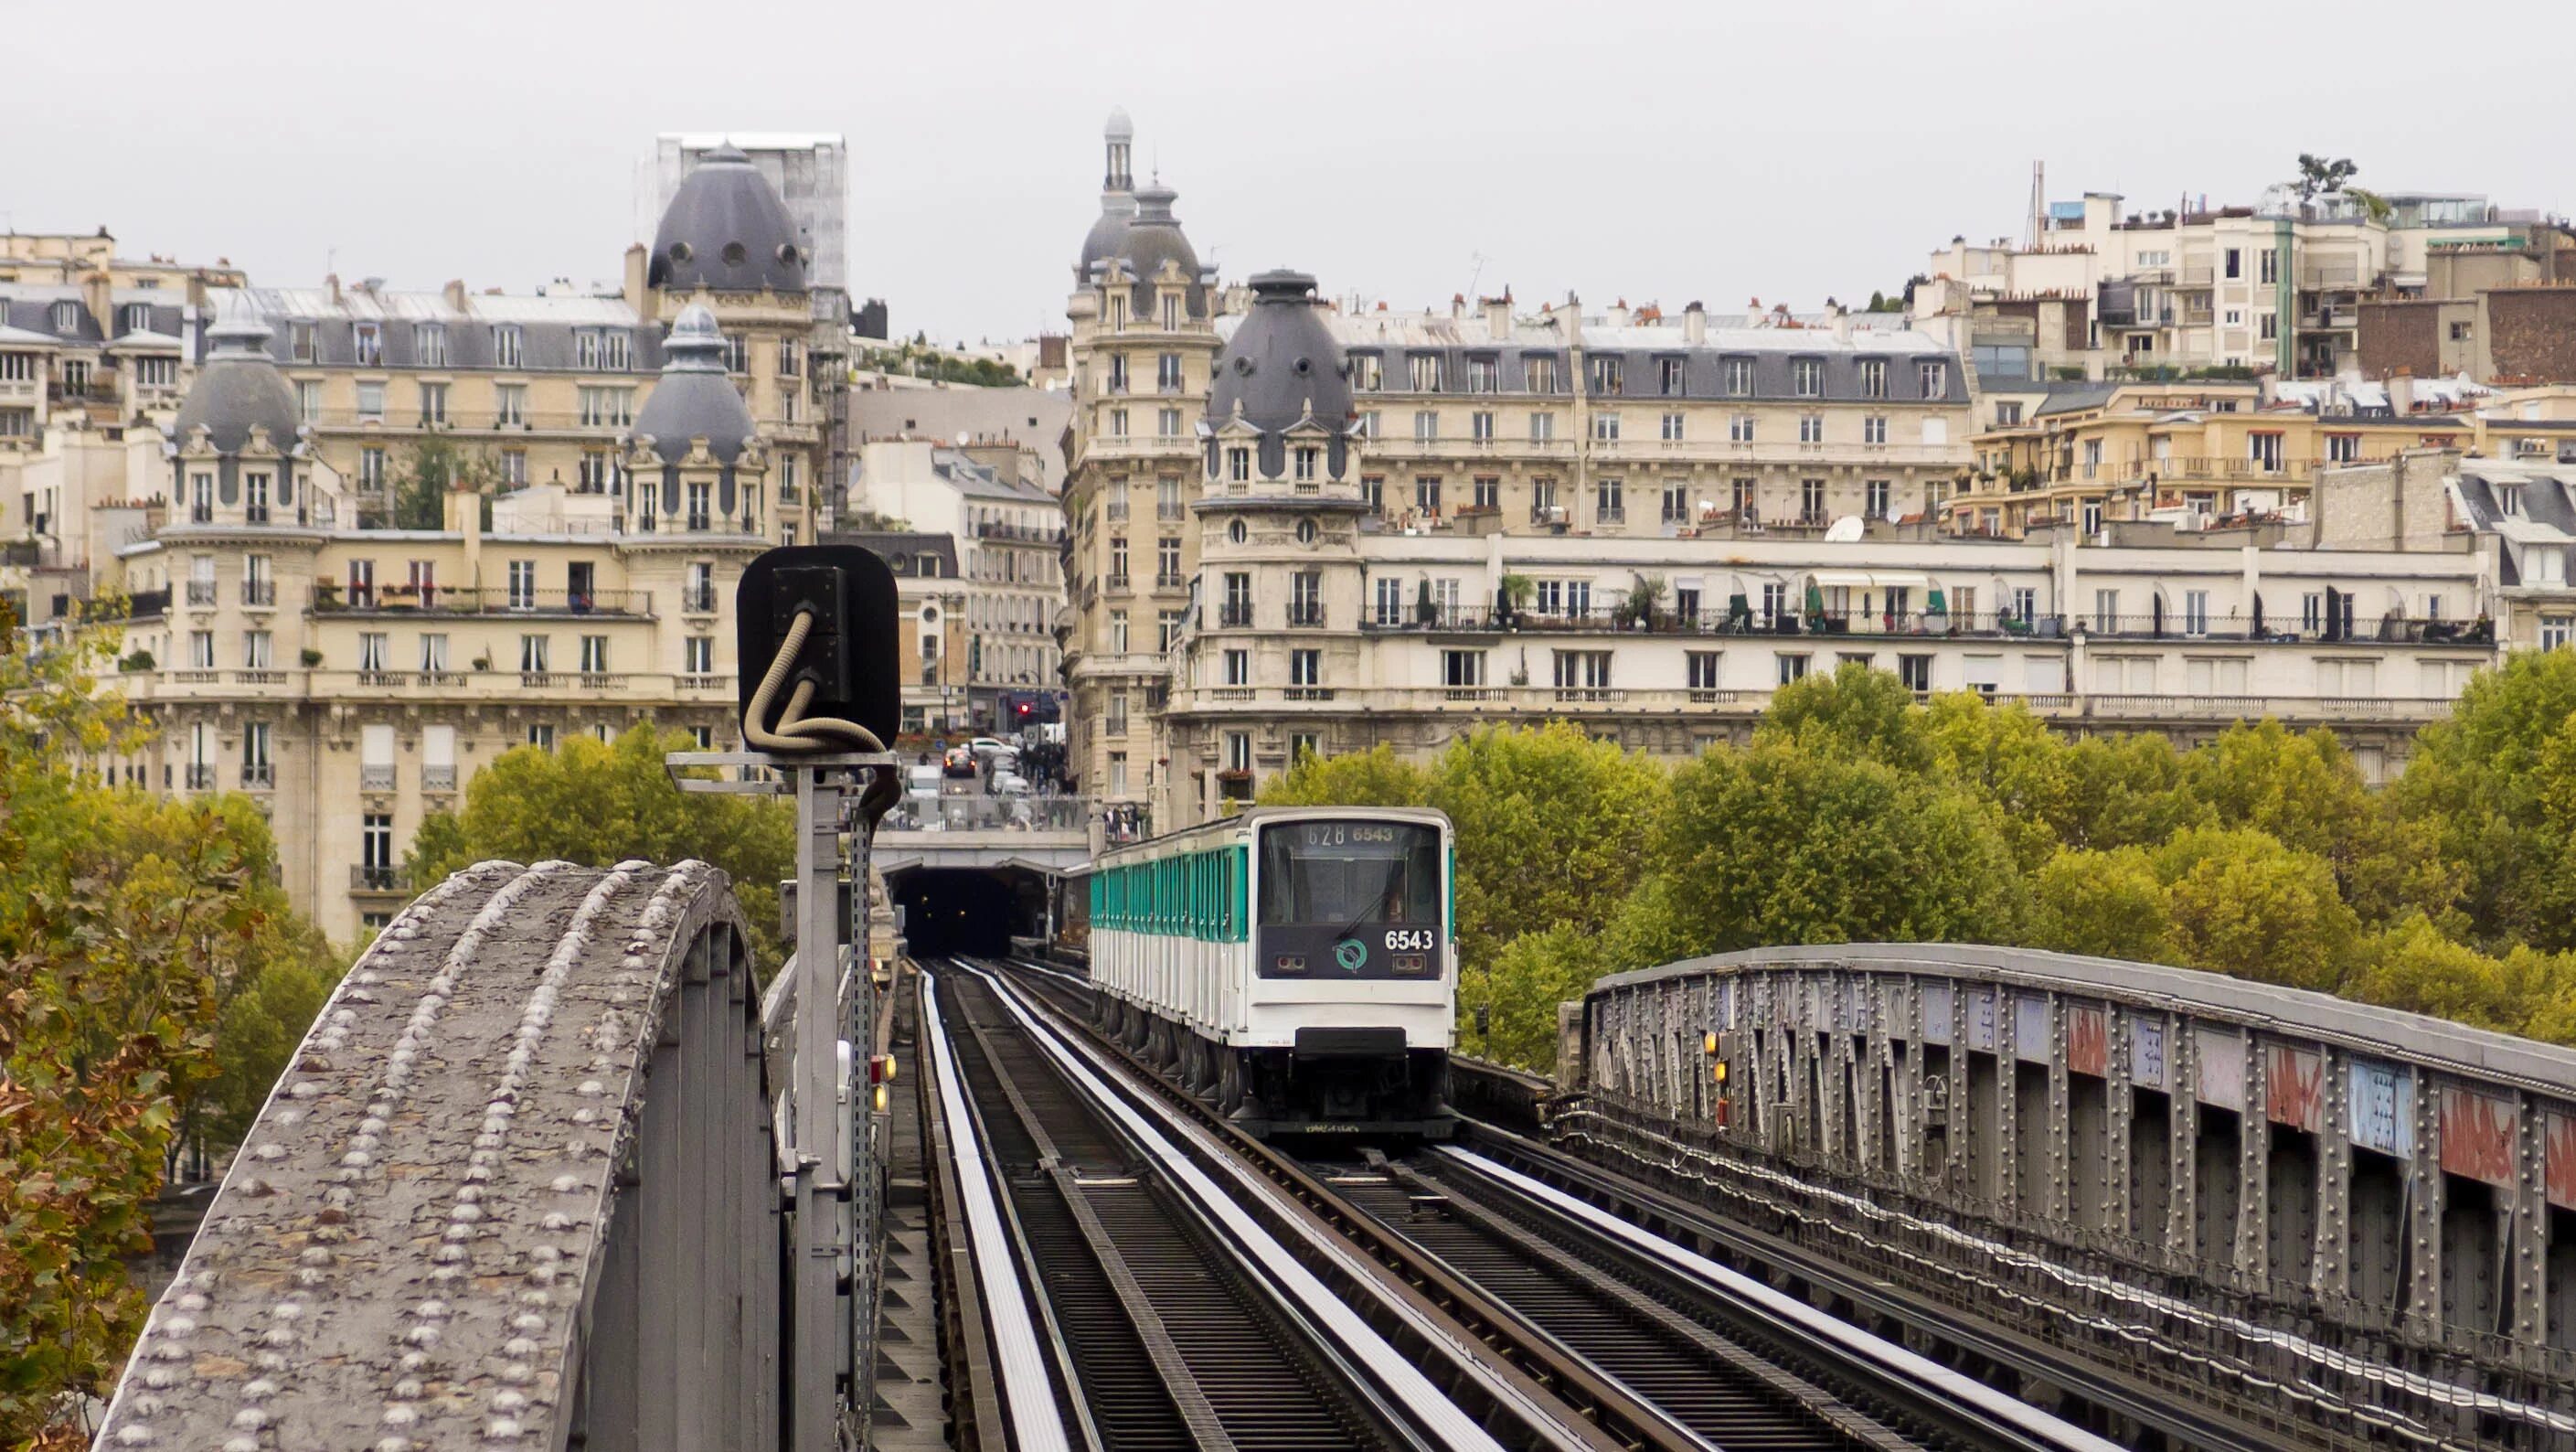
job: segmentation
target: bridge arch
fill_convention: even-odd
[[[760,1013],[741,912],[722,872],[700,862],[591,868],[486,862],[452,876],[397,916],[334,992],[256,1121],[176,1279],[157,1303],[108,1411],[98,1445],[108,1448],[350,1447],[389,1452],[464,1446],[776,1447],[780,1439],[780,1212]]]

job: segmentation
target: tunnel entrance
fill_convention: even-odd
[[[903,914],[904,935],[911,955],[919,959],[954,955],[996,957],[1008,953],[1012,936],[1040,936],[1044,933],[1046,899],[1043,877],[1017,867],[967,868],[908,867],[888,875],[888,891]]]

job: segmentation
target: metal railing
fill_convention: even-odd
[[[187,789],[197,791],[213,790],[216,782],[216,769],[211,763],[190,763],[185,768],[184,779]]]
[[[274,766],[270,763],[245,763],[241,769],[241,781],[244,788],[267,789],[274,787]]]
[[[1325,622],[1325,610],[1321,603],[1292,604],[1288,611],[1288,623],[1291,627],[1310,628],[1321,628]]]
[[[390,792],[396,788],[396,769],[391,763],[381,764],[362,764],[360,772],[361,791],[374,792]]]
[[[192,580],[186,584],[186,603],[194,607],[210,607],[216,605],[218,600],[218,588],[216,582]]]
[[[945,796],[913,797],[892,808],[878,830],[909,832],[978,831],[1084,833],[1089,827],[1097,804],[1090,798],[1063,796]]]
[[[457,784],[457,768],[452,764],[442,765],[424,765],[421,772],[421,787],[424,792],[454,792]]]
[[[652,592],[633,590],[499,589],[476,587],[381,585],[348,592],[335,582],[315,582],[312,609],[315,614],[417,613],[465,615],[556,614],[650,617],[652,611]]]
[[[276,602],[276,585],[274,579],[251,579],[245,581],[243,587],[243,602],[246,607],[257,608],[273,607]]]
[[[1229,628],[1249,628],[1253,623],[1253,607],[1248,603],[1228,602],[1220,605],[1219,626]]]
[[[410,892],[410,878],[408,872],[400,866],[385,864],[353,864],[350,869],[350,890],[354,892],[381,893]]]

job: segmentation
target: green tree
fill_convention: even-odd
[[[1599,934],[1637,884],[1653,826],[1664,805],[1666,775],[1661,766],[1562,722],[1539,728],[1483,727],[1455,741],[1431,770],[1430,802],[1452,818],[1457,840],[1456,931],[1463,964],[1470,975],[1488,966],[1504,943],[1531,927],[1562,924],[1587,934]]]
[[[2568,855],[2569,812],[2553,813],[2545,795],[2554,776],[2545,767],[2550,745],[2576,713],[2576,650],[2515,653],[2501,668],[2474,675],[2448,720],[2422,730],[2404,773],[2388,793],[2396,815],[2421,829],[2442,872],[2456,873],[2468,937],[2493,952],[2518,942],[2549,949],[2576,948],[2576,919],[2567,912],[2561,867]]]
[[[2070,953],[2168,963],[2176,958],[2176,933],[2171,896],[2146,850],[2133,846],[2100,851],[2061,849],[2035,874],[2030,945]]]
[[[1975,691],[1941,694],[1929,703],[1921,729],[1935,772],[1988,805],[2022,868],[2034,872],[2051,858],[2070,834],[2078,788],[2067,742],[2020,702],[1997,706]]]
[[[2152,854],[2158,876],[2167,887],[2174,928],[2175,952],[2181,964],[2257,981],[2335,992],[2354,963],[2363,933],[2358,918],[2339,895],[2330,865],[2321,857],[2289,848],[2262,832],[2240,828],[2195,827],[2178,834]]]
[[[392,528],[433,531],[445,528],[445,501],[450,492],[463,487],[479,493],[498,476],[487,455],[469,450],[447,437],[432,435],[408,446],[387,482]]]
[[[0,1444],[20,1445],[45,1435],[66,1394],[103,1396],[124,1359],[145,1310],[123,1260],[149,1247],[150,1206],[163,1181],[166,1157],[189,1117],[211,1118],[209,1091],[224,1071],[260,1073],[257,1045],[228,1038],[221,1020],[227,1000],[261,980],[278,943],[312,944],[269,893],[273,847],[257,812],[241,801],[170,803],[92,785],[82,763],[140,747],[146,734],[119,697],[94,685],[120,648],[116,630],[77,624],[65,641],[39,649],[22,643],[0,617]]]
[[[2371,791],[2350,755],[2329,730],[2295,733],[2269,719],[2230,726],[2215,741],[2184,754],[2176,790],[2198,820],[2259,829],[2289,848],[2323,858],[2333,866],[2340,889],[2365,921],[2385,920],[2408,910],[2445,911],[2459,892],[2457,876],[2440,861],[2435,834],[2405,820]]]
[[[1398,757],[1391,746],[1382,743],[1366,752],[1321,757],[1302,753],[1287,771],[1269,780],[1257,796],[1260,806],[1354,805],[1359,806],[1421,806],[1430,800],[1430,776],[1426,771]]]
[[[687,735],[635,727],[608,744],[576,735],[550,751],[526,746],[505,753],[470,779],[462,812],[427,816],[406,857],[414,884],[423,888],[476,861],[499,859],[530,863],[553,858],[596,867],[636,858],[666,865],[693,858],[706,861],[731,875],[763,972],[776,968],[783,951],[776,935],[779,883],[794,870],[793,818],[781,803],[763,797],[682,793],[669,781],[662,761],[666,752],[693,749]]]
[[[2015,941],[2027,891],[2009,844],[1981,803],[1926,776],[1832,748],[1833,733],[1793,738],[1778,732],[1744,752],[1714,750],[1675,773],[1670,810],[1654,856],[1673,918],[1664,943],[1706,952],[1764,945],[1856,941]]]
[[[1544,1072],[1553,1070],[1556,1058],[1557,1004],[1581,999],[1606,968],[1599,939],[1563,923],[1519,935],[1499,950],[1488,972],[1471,981],[1461,1005],[1462,1044],[1482,1056]],[[1481,1005],[1491,1011],[1487,1031],[1480,1036],[1473,1032],[1475,1010]]]
[[[1924,712],[1896,676],[1855,663],[1845,663],[1829,674],[1814,673],[1779,689],[1756,731],[1757,738],[1793,740],[1814,750],[1882,762],[1903,772],[1919,774],[1929,770],[1935,757],[1923,723]]]
[[[2180,756],[2160,734],[2082,738],[2068,745],[2065,764],[2072,795],[2057,829],[2065,845],[2097,849],[2161,843],[2177,831],[2201,821],[2199,808],[2180,793]]]
[[[2350,178],[2358,173],[2358,166],[2349,159],[2331,159],[2318,155],[2302,153],[2297,157],[2298,177],[2296,184],[2302,202],[2344,191]]]

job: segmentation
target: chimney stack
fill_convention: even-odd
[[[453,279],[446,283],[444,290],[445,299],[450,310],[462,313],[466,308],[466,286],[460,279]]]
[[[2414,410],[2414,382],[2410,368],[2399,367],[2386,382],[2390,406],[2393,413],[2401,418],[2412,414]]]
[[[1511,304],[1507,297],[1482,299],[1482,306],[1490,339],[1495,343],[1509,342],[1512,327]]]
[[[1687,305],[1683,317],[1685,341],[1693,346],[1706,343],[1706,313],[1701,303],[1695,299]]]
[[[1748,305],[1746,320],[1746,326],[1750,328],[1760,328],[1763,324],[1766,317],[1758,296],[1751,299]]]
[[[1830,307],[1831,326],[1835,337],[1841,341],[1848,341],[1852,338],[1853,327],[1848,308],[1838,303],[1832,303]]]

